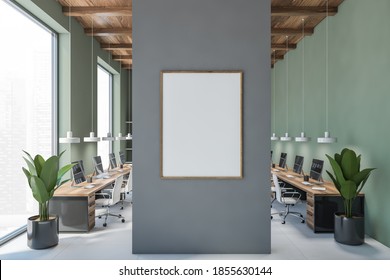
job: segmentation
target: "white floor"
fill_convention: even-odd
[[[123,211],[115,208],[116,212],[122,211],[127,221],[123,224],[114,217],[109,217],[108,228],[103,228],[101,220],[97,220],[96,228],[89,233],[60,233],[60,241],[58,245],[52,248],[43,250],[31,250],[27,245],[26,234],[23,234],[0,247],[0,260],[28,260],[32,259],[41,260],[92,260],[96,259],[111,260],[151,259],[156,260],[170,259],[175,260],[187,260],[191,259],[204,260],[212,259],[219,260],[237,259],[272,260],[303,260],[307,259],[316,260],[336,260],[343,259],[350,260],[357,259],[370,260],[381,259],[390,260],[390,249],[370,237],[366,237],[365,244],[358,246],[347,246],[335,242],[332,234],[314,234],[305,224],[301,224],[295,217],[290,217],[284,225],[280,223],[280,219],[276,214],[272,222],[272,250],[271,254],[247,255],[219,255],[133,255],[132,250],[132,209],[129,202]],[[294,207],[298,211],[305,214],[305,203]],[[281,210],[275,201],[272,211]]]

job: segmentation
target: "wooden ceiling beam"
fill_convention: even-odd
[[[132,59],[132,55],[113,55],[112,58],[114,60],[123,61],[127,60]]]
[[[130,36],[132,32],[132,29],[130,28],[125,28],[122,27],[118,28],[94,28],[92,31],[92,28],[84,28],[84,31],[86,35],[93,36],[102,36],[121,35],[128,35]]]
[[[122,7],[104,6],[74,6],[68,7],[70,6],[63,6],[62,11],[65,15],[70,16],[74,16],[95,15],[116,16],[132,16],[132,7],[126,6]]]
[[[296,46],[296,44],[288,44],[288,46],[285,45],[287,44],[271,44],[272,51],[273,50],[286,50],[286,46],[288,50],[295,49],[296,49],[297,44]]]
[[[271,15],[274,16],[327,16],[325,15],[334,16],[338,11],[338,7],[328,7],[328,11],[327,12],[326,6],[272,6],[271,9]]]
[[[271,31],[271,35],[278,35],[289,36],[302,35],[302,29],[290,28],[272,28]],[[305,28],[303,31],[304,35],[312,35],[314,32],[314,28]]]
[[[107,50],[132,50],[132,44],[125,43],[115,44],[102,43],[101,46],[102,49]]]

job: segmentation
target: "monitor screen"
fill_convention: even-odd
[[[112,169],[117,167],[116,159],[114,153],[110,153],[109,156],[110,168]]]
[[[75,164],[72,168],[72,175],[73,181],[77,184],[84,182],[86,180],[85,177],[81,164],[80,165],[79,161],[75,161],[77,162],[73,162],[71,163]]]
[[[310,171],[310,178],[314,179],[315,180],[319,181],[321,180],[321,176],[323,167],[324,161],[317,159],[313,159]]]
[[[100,156],[97,156],[93,157],[93,162],[96,173],[99,174],[104,173],[103,165],[102,164],[101,158]]]
[[[125,155],[125,153],[121,151],[119,152],[119,156],[121,164],[125,164],[126,160]]]
[[[303,156],[296,155],[294,163],[293,172],[299,174],[301,174],[302,170],[302,169],[304,158]]]
[[[284,168],[285,168],[286,165],[287,153],[281,153],[279,164],[279,167]]]

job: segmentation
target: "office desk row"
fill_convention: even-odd
[[[324,232],[334,232],[334,213],[344,211],[342,198],[332,182],[326,181],[319,185],[317,185],[312,179],[308,182],[313,184],[309,186],[303,184],[303,177],[290,171],[292,170],[287,171],[275,168],[271,168],[271,172],[275,174],[278,178],[280,180],[286,183],[290,186],[306,193],[306,223],[315,233]],[[353,207],[353,211],[364,214],[364,194],[360,194]],[[325,190],[316,190],[312,187],[325,187]]]
[[[60,187],[56,190],[53,197],[50,202],[49,207],[50,213],[55,214],[59,216],[59,230],[62,232],[73,232],[82,231],[87,232],[94,228],[95,224],[95,193],[113,184],[118,177],[122,175],[126,175],[130,173],[132,169],[132,165],[124,165],[121,172],[118,167],[109,172],[110,178],[106,179],[94,179],[92,183],[95,186],[91,188],[83,188],[86,186],[92,184],[85,182],[81,183],[76,186],[71,186],[70,181]]]

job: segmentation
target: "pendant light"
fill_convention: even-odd
[[[305,67],[304,52],[304,46],[305,48],[304,41],[304,18],[302,18],[302,131],[298,137],[295,137],[295,141],[298,142],[307,142],[312,140],[310,139],[312,138],[305,136],[304,127],[304,111],[305,107],[304,96],[305,95],[304,86],[305,79],[304,78],[305,70],[304,65]]]
[[[115,139],[121,141],[126,140],[126,136],[123,136],[121,132],[119,132],[117,137],[115,137]],[[121,54],[120,56],[120,74],[119,72],[120,76],[120,80],[122,79],[121,72],[122,67],[121,64],[122,59],[121,61]]]
[[[289,136],[288,129],[288,100],[289,86],[288,81],[289,83],[288,68],[288,36],[286,36],[286,132],[284,136],[280,138],[281,141],[286,142],[290,141],[293,139]]]
[[[333,137],[330,136],[328,124],[328,79],[329,81],[328,74],[328,22],[329,18],[328,13],[328,0],[327,0],[326,5],[326,55],[326,59],[325,63],[326,67],[325,75],[326,85],[326,100],[325,104],[326,108],[326,130],[324,133],[324,137],[321,137],[317,138],[317,142],[326,144],[333,143],[337,142],[337,138]]]
[[[69,126],[70,130],[68,131],[67,132],[66,137],[59,138],[59,143],[66,144],[80,143],[80,138],[78,137],[73,137],[73,134],[71,130],[71,97],[72,93],[71,84],[71,61],[72,57],[71,50],[71,39],[72,35],[71,24],[71,16],[69,16]],[[69,13],[71,13],[71,5],[69,5]]]
[[[276,77],[276,68],[274,68],[273,86],[273,117],[274,121],[273,128],[274,133],[273,131],[271,138],[271,141],[278,141],[279,139],[280,138],[276,136],[275,129],[275,121],[276,123],[275,116],[276,116],[275,109],[275,89],[276,81],[275,83]],[[274,65],[275,63],[275,50],[273,50],[273,51]]]
[[[94,70],[94,62],[93,64],[94,58],[94,48],[93,43],[94,39],[93,32],[94,25],[93,27],[94,22],[93,17],[91,14],[92,20],[92,27],[91,46],[91,92],[91,101],[92,99],[91,106],[92,115],[91,120],[91,130],[92,130],[89,135],[89,137],[84,137],[84,142],[96,142],[100,141],[100,138],[95,136],[95,133],[93,132],[94,112],[94,85],[94,78],[93,80],[94,73],[93,68]]]

